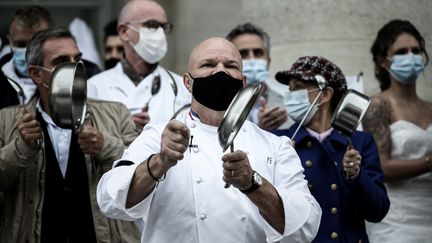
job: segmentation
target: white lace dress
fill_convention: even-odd
[[[377,224],[368,223],[368,230],[370,241],[374,243],[399,242],[408,243],[415,242],[417,243],[432,242],[432,172],[427,173],[413,178],[394,182],[386,183],[387,189],[391,204],[389,212],[382,222]],[[430,124],[426,130],[410,122],[400,120],[390,125],[392,147],[391,158],[405,160],[417,159],[427,155],[432,154],[432,124]]]

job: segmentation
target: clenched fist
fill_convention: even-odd
[[[36,119],[35,115],[31,114],[27,111],[26,112],[25,108],[23,114],[18,121],[17,127],[21,137],[26,144],[34,146],[37,145],[37,141],[42,138],[42,130],[40,124]]]
[[[80,147],[84,153],[93,156],[98,156],[100,153],[102,149],[103,145],[103,136],[101,132],[94,127],[93,127],[89,125],[84,125],[84,127],[78,134],[78,143]]]
[[[183,159],[183,154],[186,150],[188,146],[189,136],[190,132],[186,125],[180,122],[175,120],[171,120],[167,125],[164,130],[162,134],[161,147],[160,155],[160,159],[166,167],[171,167],[175,165],[177,161]]]

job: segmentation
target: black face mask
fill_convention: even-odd
[[[115,58],[111,58],[107,60],[105,60],[105,68],[106,70],[109,69],[113,68],[120,60],[120,59]]]
[[[243,80],[234,78],[222,71],[215,74],[205,77],[194,78],[189,74],[193,78],[192,94],[195,99],[201,104],[206,107],[213,110],[220,111],[226,111],[234,97],[243,86]]]

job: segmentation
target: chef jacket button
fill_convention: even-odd
[[[306,143],[306,147],[310,148],[311,146],[312,148],[312,141],[309,141]]]
[[[190,125],[191,128],[195,128],[196,126],[197,125],[193,122],[191,122]]]
[[[332,239],[337,239],[338,238],[338,234],[336,232],[332,232],[330,236]]]
[[[192,151],[193,149],[193,152],[198,153],[199,152],[199,148],[196,146],[197,147],[193,147]]]
[[[244,133],[245,132],[247,131],[246,128],[243,127],[242,129]]]
[[[337,184],[334,183],[330,185],[330,189],[333,191],[337,190]]]
[[[247,218],[244,214],[241,218],[241,221],[245,221]]]
[[[206,220],[207,218],[206,214],[201,214],[200,216],[200,220]]]
[[[312,163],[313,164],[311,160],[307,160],[305,163],[306,166],[308,167],[312,167]]]
[[[331,213],[333,214],[337,214],[338,211],[336,207],[332,207],[334,208],[331,208]]]
[[[197,185],[198,184],[202,182],[203,181],[201,177],[198,177],[196,180]]]

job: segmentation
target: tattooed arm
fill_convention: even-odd
[[[391,160],[391,145],[390,128],[392,108],[388,100],[380,96],[375,96],[372,101],[369,108],[363,120],[363,124],[364,130],[371,133],[376,141],[380,155],[381,164],[384,175],[384,179],[388,181],[405,179],[417,176],[429,172],[432,168],[432,163],[428,159],[424,157],[412,160]]]

